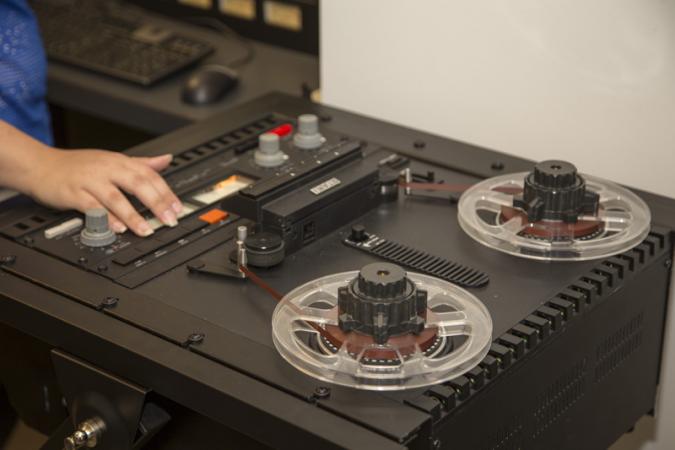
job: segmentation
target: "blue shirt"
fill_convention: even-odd
[[[25,0],[0,0],[0,118],[44,143],[52,145],[52,137],[49,113],[46,101],[46,59],[35,16]]]

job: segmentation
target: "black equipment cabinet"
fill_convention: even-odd
[[[220,228],[172,253],[155,252],[156,260],[145,260],[126,272],[105,259],[78,264],[69,252],[39,239],[43,229],[70,216],[48,211],[21,197],[0,204],[0,327],[42,343],[51,353],[58,384],[73,417],[58,429],[45,430],[62,439],[89,414],[110,417],[113,423],[101,438],[98,448],[121,448],[234,448],[521,449],[603,449],[615,441],[642,416],[653,412],[659,376],[670,277],[675,201],[640,192],[652,210],[653,226],[649,236],[634,249],[615,257],[584,262],[544,263],[518,258],[488,249],[466,237],[457,223],[455,198],[400,196],[307,241],[278,267],[256,270],[257,274],[281,293],[319,276],[358,268],[378,258],[342,244],[353,223],[414,248],[444,256],[489,275],[489,285],[469,289],[489,308],[493,321],[493,348],[481,364],[465,375],[443,385],[400,392],[372,392],[331,385],[306,376],[286,363],[273,347],[270,322],[276,302],[251,282],[192,273],[185,266],[196,259],[218,265],[228,259],[234,227],[252,218],[233,217]],[[180,196],[197,185],[208,185],[225,173],[205,168],[228,168],[233,158],[248,158],[258,134],[307,112],[317,114],[326,135],[359,143],[366,156],[393,152],[416,173],[432,172],[449,184],[470,184],[493,175],[529,170],[532,162],[279,94],[271,94],[227,112],[128,150],[130,155],[176,154],[176,164],[165,175]],[[15,379],[6,388],[15,405],[20,402]],[[15,350],[1,357],[21,359]],[[6,368],[20,363],[5,359]]]

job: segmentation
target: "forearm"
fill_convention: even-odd
[[[55,150],[45,145],[22,132],[4,121],[0,120],[0,186],[9,188],[32,196],[37,171]]]

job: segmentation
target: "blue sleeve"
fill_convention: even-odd
[[[49,113],[46,101],[46,59],[35,17],[25,0],[0,0],[0,118],[44,143],[52,145],[52,137]]]

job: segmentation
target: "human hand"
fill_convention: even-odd
[[[125,232],[127,227],[140,236],[148,236],[154,232],[145,219],[135,210],[122,191],[135,196],[158,218],[167,226],[177,226],[177,215],[182,209],[181,202],[158,173],[169,165],[173,155],[166,155],[148,158],[142,157],[131,157],[118,153],[100,150],[50,150],[43,153],[43,157],[30,176],[27,193],[40,202],[52,207],[62,209],[75,209],[82,212],[91,208],[103,207],[108,210],[111,229],[117,233]]]

